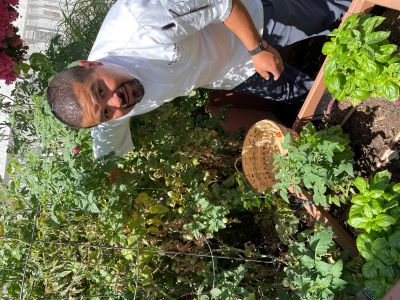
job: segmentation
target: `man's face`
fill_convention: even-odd
[[[129,74],[124,70],[115,66],[104,64],[100,62],[80,61],[79,63],[81,66],[94,69],[91,75],[82,83],[77,82],[72,86],[81,106],[83,116],[82,127],[91,127],[107,121],[119,118],[125,115],[131,111],[135,104],[141,100],[144,94],[144,90],[140,82]]]

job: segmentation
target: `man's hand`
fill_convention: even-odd
[[[269,73],[272,73],[274,77],[274,80],[278,80],[284,68],[283,62],[281,57],[277,50],[271,46],[267,45],[265,41],[263,41],[263,45],[266,46],[266,50],[259,53],[253,56],[252,57],[253,65],[255,70],[263,77],[267,80],[271,77]]]
[[[255,27],[251,18],[247,10],[240,0],[232,0],[232,10],[230,16],[223,22],[241,41],[247,50],[253,50],[258,44],[260,40],[260,34]],[[252,56],[253,65],[255,70],[265,79],[269,79],[271,73],[273,74],[274,80],[278,80],[283,70],[283,64],[282,59],[277,50],[263,41],[263,44],[266,50]]]

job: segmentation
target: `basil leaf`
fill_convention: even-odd
[[[357,248],[362,256],[366,259],[369,259],[373,257],[373,255],[371,251],[373,240],[369,234],[364,233],[362,234],[361,234],[357,237],[356,242]]]
[[[381,214],[377,216],[374,221],[376,222],[374,223],[380,227],[385,228],[392,225],[396,223],[396,219],[389,215],[385,214]]]
[[[392,247],[396,248],[400,250],[400,231],[396,231],[396,232],[392,234],[389,238],[389,245]]]
[[[366,33],[370,33],[371,32],[385,20],[385,18],[380,16],[374,16],[372,17],[368,17],[362,22],[362,26],[364,30]]]
[[[352,218],[349,218],[348,222],[349,224],[350,225],[355,228],[365,228],[365,227],[370,221],[370,219],[369,218],[361,217],[356,217]]]
[[[365,38],[365,43],[369,45],[378,43],[382,41],[383,41],[389,37],[390,33],[389,31],[376,31],[378,32],[369,33]]]

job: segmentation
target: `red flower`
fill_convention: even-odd
[[[17,6],[19,4],[19,0],[8,0],[9,4],[12,6]]]
[[[6,54],[2,52],[0,52],[0,80],[5,80],[5,83],[8,85],[15,81],[16,80],[16,76],[14,73],[15,62]]]
[[[72,151],[74,155],[77,155],[79,152],[79,147],[77,146],[75,147],[74,147]]]

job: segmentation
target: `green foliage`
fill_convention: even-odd
[[[364,286],[375,295],[376,299],[382,298],[393,286],[400,278],[400,229],[398,226],[393,228],[393,230],[383,235],[375,232],[368,233],[364,233],[358,236],[357,241],[357,247],[359,250],[361,255],[366,259],[366,263],[362,266],[362,274],[364,278]]]
[[[354,14],[347,18],[342,27],[333,31],[330,35],[332,38],[330,42],[325,43],[322,51],[328,58],[324,68],[325,74],[324,81],[329,91],[340,101],[347,99],[354,105],[370,97],[382,97],[392,101],[397,100],[399,96],[400,78],[400,57],[396,45],[389,43],[387,39],[391,33],[387,31],[374,31],[383,22],[385,18],[378,16],[373,16],[362,14]]]
[[[226,226],[227,216],[231,209],[242,207],[242,194],[251,198],[252,192],[236,173],[233,163],[239,153],[239,148],[233,149],[228,139],[220,139],[216,132],[205,127],[208,122],[206,115],[194,121],[195,114],[206,99],[202,93],[194,93],[191,97],[180,99],[163,107],[158,111],[134,120],[131,127],[141,133],[136,137],[136,150],[123,158],[111,155],[93,162],[90,141],[84,133],[78,132],[76,136],[65,136],[56,140],[54,134],[38,114],[33,123],[40,133],[43,149],[24,151],[25,157],[23,161],[14,156],[10,163],[10,172],[13,179],[7,191],[6,198],[11,200],[11,205],[1,213],[6,239],[2,245],[10,250],[2,253],[0,260],[7,276],[3,282],[15,278],[13,285],[7,285],[4,294],[17,295],[27,248],[25,243],[29,241],[33,226],[33,215],[40,202],[41,208],[35,234],[37,240],[74,242],[121,247],[126,248],[140,246],[147,249],[171,249],[172,245],[190,243],[193,237],[199,240],[196,245],[186,250],[194,253],[209,253],[204,243],[204,237],[209,237]],[[110,250],[95,249],[36,243],[28,264],[26,290],[33,295],[64,296],[68,295],[83,296],[116,293],[124,297],[135,291],[136,259],[140,260],[139,289],[144,298],[155,299],[163,293],[178,295],[184,290],[193,290],[211,270],[196,276],[197,271],[207,267],[203,264],[192,268],[189,259],[181,260],[181,272],[164,274],[159,271],[168,264],[168,259],[156,255],[142,254],[138,257],[136,251],[125,249],[114,253]],[[114,185],[107,178],[107,173],[118,168],[125,174]],[[187,273],[189,280],[177,288],[173,283],[182,271]],[[79,152],[74,155],[72,148],[79,146]],[[170,129],[180,127],[182,132]],[[34,280],[34,289],[29,288]]]
[[[256,298],[254,293],[248,292],[245,288],[240,286],[241,281],[243,280],[246,272],[246,267],[243,265],[239,265],[237,268],[229,271],[225,271],[218,275],[216,279],[215,285],[210,291],[208,295],[204,292],[205,288],[209,287],[212,283],[210,278],[206,278],[203,282],[199,287],[197,291],[197,299],[200,300],[221,299],[228,300],[255,300]]]
[[[332,240],[333,234],[331,228],[324,228],[320,226],[316,228],[315,232],[311,234],[304,232],[298,237],[298,241],[292,241],[289,245],[289,261],[284,270],[287,276],[283,283],[285,287],[290,288],[290,293],[284,298],[291,299],[317,300],[328,299],[333,299],[344,288],[347,282],[341,279],[343,268],[343,261],[340,259],[335,260],[333,257],[334,253],[331,251],[334,245]]]
[[[289,245],[295,237],[298,232],[299,220],[295,215],[292,209],[288,205],[287,203],[282,201],[283,200],[279,200],[275,202],[276,207],[274,217],[275,224],[275,229],[277,233],[279,238],[284,244]]]
[[[213,291],[209,279],[213,279],[213,271],[207,259],[181,255],[172,257],[148,252],[138,252],[132,248],[186,252],[190,254],[210,253],[206,238],[212,238],[216,232],[227,230],[232,210],[241,211],[245,200],[253,207],[260,197],[249,188],[242,175],[235,170],[234,162],[240,154],[240,142],[222,133],[216,125],[218,120],[211,119],[202,108],[208,98],[205,92],[197,91],[188,97],[177,99],[154,112],[133,119],[130,126],[136,150],[121,158],[111,154],[97,161],[93,160],[89,130],[72,130],[54,119],[48,107],[45,94],[49,80],[62,69],[87,56],[104,16],[113,0],[93,0],[68,2],[61,27],[64,33],[53,38],[46,53],[34,53],[12,95],[13,101],[2,101],[0,109],[11,116],[8,124],[12,129],[13,140],[9,171],[12,181],[1,195],[0,230],[0,298],[18,299],[22,285],[22,275],[25,270],[24,294],[31,298],[76,298],[108,295],[114,299],[132,299],[135,293],[139,299],[176,299],[186,294],[195,294],[203,287],[204,296],[220,297],[224,295],[237,299],[259,293],[263,280],[276,271],[266,272],[258,279],[259,285],[254,287],[244,275],[246,268],[226,263],[220,266],[216,263],[217,284]],[[239,250],[226,244],[213,245],[213,250],[230,249],[231,256],[238,256]],[[118,169],[124,174],[113,184],[109,179],[109,173]],[[32,237],[35,241],[30,248]]]
[[[369,182],[360,177],[357,177],[354,182],[355,185],[359,191],[359,193],[353,196],[351,200],[352,203],[349,214],[348,223],[355,228],[363,229],[367,232],[375,231],[378,232],[387,230],[393,225],[398,223],[400,212],[399,202],[400,200],[400,183],[390,183],[390,175],[388,171],[383,171],[377,173]]]
[[[399,219],[400,183],[390,183],[390,173],[387,171],[382,171],[377,173],[368,181],[360,177],[355,178],[355,185],[359,191],[351,200],[352,204],[350,209],[348,223],[355,228],[366,230],[363,234],[358,235],[356,243],[361,256],[365,258],[365,262],[362,268],[362,274],[364,278],[364,286],[370,291],[379,299],[395,284],[400,277],[400,234]]]
[[[349,141],[348,136],[344,134],[339,126],[335,126],[317,132],[312,124],[308,123],[302,131],[297,139],[291,140],[290,135],[286,134],[283,146],[289,152],[285,155],[278,154],[274,159],[274,168],[277,172],[275,177],[279,182],[273,186],[279,191],[281,196],[284,200],[288,200],[288,188],[293,187],[294,191],[300,193],[302,188],[306,188],[312,192],[314,202],[318,205],[326,206],[329,202],[340,206],[340,202],[345,202],[349,193],[350,183],[350,178],[353,177],[353,154],[348,145]],[[335,194],[326,195],[328,192],[327,188],[339,194],[339,196]]]

